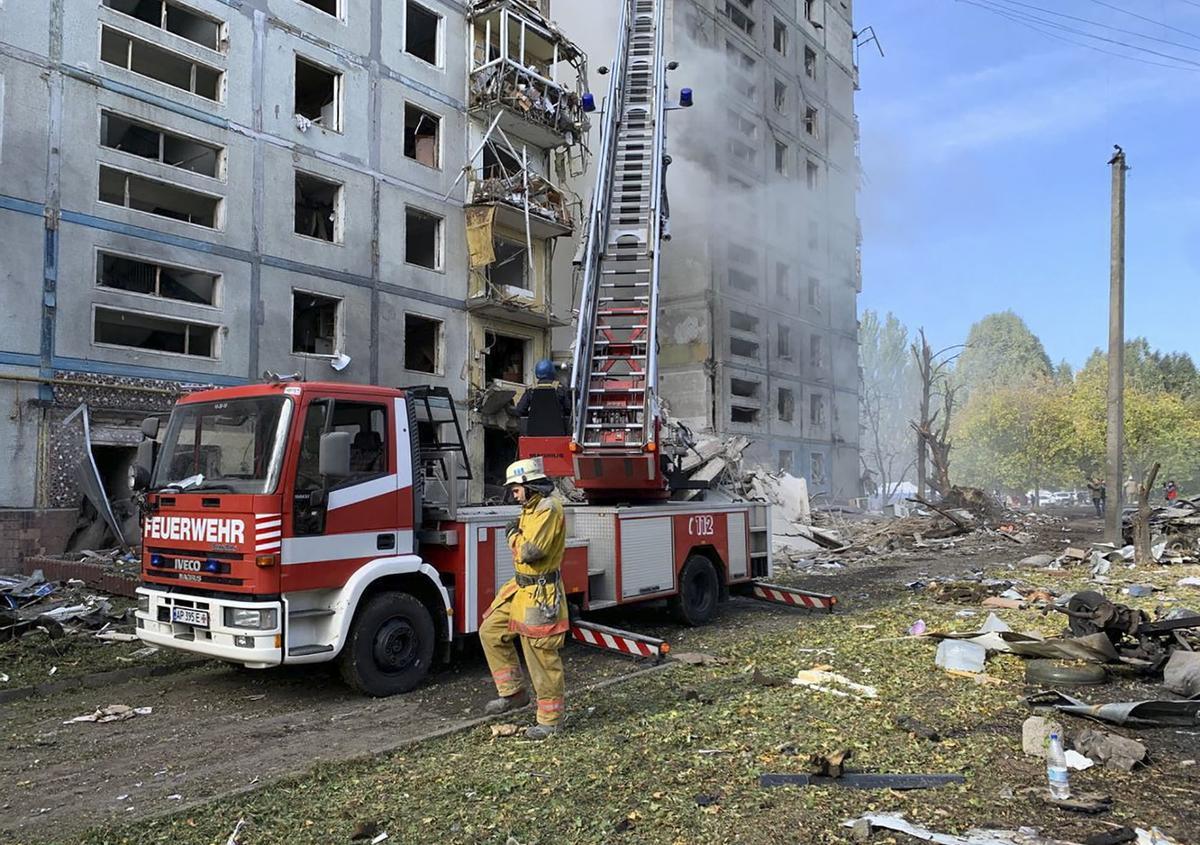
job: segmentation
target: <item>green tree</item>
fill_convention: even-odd
[[[1054,368],[1040,340],[1017,314],[1010,310],[986,316],[971,327],[964,350],[958,360],[955,370],[955,380],[960,389],[960,400],[968,401],[973,393],[981,389],[1002,388],[1022,385],[1051,378],[1054,373]]]
[[[915,458],[915,438],[909,423],[915,416],[919,387],[913,361],[909,351],[908,329],[890,311],[882,320],[876,311],[866,309],[860,321],[860,363],[862,370],[862,382],[860,396],[862,419],[865,429],[861,455],[864,466],[881,490],[888,491],[911,472]]]
[[[959,483],[988,489],[999,488],[1014,492],[1070,484],[1078,480],[1078,447],[1072,415],[1071,387],[1045,382],[974,392],[960,416],[955,475]]]

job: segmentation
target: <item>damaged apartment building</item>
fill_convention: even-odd
[[[659,331],[660,394],[672,415],[695,429],[751,438],[746,463],[805,477],[812,492],[840,501],[860,495],[857,296],[861,289],[860,230],[856,207],[859,173],[854,95],[858,83],[851,0],[673,0],[668,8],[668,56],[681,64],[667,79],[673,87],[693,87],[696,107],[669,115],[671,241],[664,245]],[[610,55],[609,21],[589,3],[560,14],[565,26],[592,39],[583,44],[591,55]]]
[[[483,497],[515,450],[516,420],[503,407],[527,383],[557,321],[549,280],[553,243],[577,226],[578,203],[558,185],[584,162],[583,55],[549,20],[548,0],[242,0],[94,0],[88,3],[5,0],[0,7],[0,314],[6,329],[0,343],[0,529],[17,546],[0,548],[7,558],[39,548],[96,547],[104,541],[81,515],[77,467],[89,449],[112,498],[121,499],[143,416],[165,412],[181,392],[258,380],[268,371],[317,380],[448,387],[468,415],[474,498]],[[63,423],[83,403],[90,413],[87,450],[79,416]]]

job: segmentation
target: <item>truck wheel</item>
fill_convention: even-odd
[[[693,555],[687,561],[680,574],[679,592],[670,602],[672,612],[681,623],[691,626],[697,626],[709,622],[715,614],[720,594],[720,585],[716,570],[708,559],[700,555]]]
[[[410,691],[424,679],[431,667],[436,638],[432,619],[428,610],[418,599],[406,593],[386,592],[372,597],[357,613],[339,658],[341,676],[348,685],[358,691],[371,696],[383,697]]]

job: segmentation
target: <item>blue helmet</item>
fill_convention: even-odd
[[[543,359],[538,361],[535,367],[535,375],[538,380],[552,380],[555,376],[555,368],[553,362],[547,359]]]

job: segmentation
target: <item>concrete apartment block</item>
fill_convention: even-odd
[[[166,412],[181,391],[258,380],[266,370],[337,382],[445,385],[468,421],[474,497],[481,497],[515,449],[516,421],[503,412],[501,401],[529,380],[555,322],[549,257],[553,239],[573,233],[573,217],[513,232],[511,202],[477,191],[492,171],[482,140],[498,111],[529,171],[553,183],[556,157],[578,158],[584,126],[538,124],[512,97],[499,66],[536,65],[547,79],[537,86],[548,102],[580,93],[582,58],[544,18],[549,3],[520,0],[6,0],[0,4],[0,274],[0,403],[0,508],[32,512],[22,530],[36,530],[38,514],[81,505],[72,469],[84,451],[80,434],[60,423],[82,401],[91,408],[93,452],[111,492],[118,496],[143,416]],[[494,261],[468,262],[465,219],[468,207],[497,208],[493,232],[530,253],[528,272],[500,271]],[[528,55],[514,56],[492,45],[523,27]],[[494,84],[492,100],[480,99],[483,74]],[[61,543],[61,511],[55,511],[52,538]],[[340,372],[330,365],[342,354],[351,360]],[[513,388],[493,396],[497,380]]]

